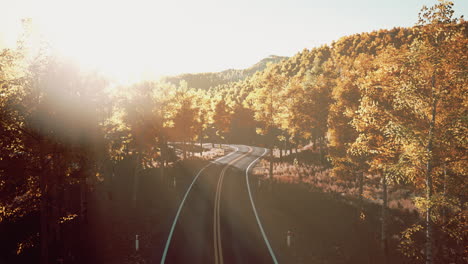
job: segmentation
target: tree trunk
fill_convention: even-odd
[[[381,175],[382,181],[382,198],[383,202],[382,205],[381,226],[381,239],[382,249],[383,253],[384,263],[388,263],[388,249],[387,228],[387,208],[388,204],[387,195],[387,177],[386,173],[382,173]]]
[[[87,178],[83,177],[80,180],[80,215],[79,230],[80,228],[79,237],[79,241],[83,241],[80,247],[80,255],[84,253],[86,253],[84,255],[79,257],[82,260],[87,260],[87,258],[88,254],[86,254],[88,246],[87,236],[88,232],[87,228],[86,228],[88,221],[88,211],[87,192],[87,188],[86,179]]]
[[[186,141],[184,139],[183,143],[183,147],[182,145],[183,151],[183,158],[184,160],[187,159],[187,154],[186,147],[187,149],[186,145]]]
[[[359,172],[358,176],[359,192],[359,199],[361,204],[362,204],[363,198],[363,192],[364,178],[364,174],[363,172]]]
[[[448,242],[449,236],[445,231],[441,239],[440,243],[442,246],[442,254],[444,254],[444,258],[446,259],[448,254],[447,254],[449,249],[448,246]],[[447,201],[447,175],[446,162],[444,162],[443,167],[444,178],[443,183],[443,196],[444,202]],[[448,207],[444,205],[442,209],[442,222],[444,225],[447,224],[447,215]]]
[[[138,173],[139,175],[139,170],[141,155],[139,152],[136,156],[134,172],[133,179],[134,177],[133,192],[133,204],[134,208],[137,208],[137,201],[139,182],[139,178]]]
[[[80,176],[80,180],[79,184],[80,190],[80,214],[79,231],[80,229],[79,236],[79,241],[84,241],[80,245],[79,255],[80,254],[79,258],[81,262],[88,262],[88,258],[90,255],[88,254],[89,244],[88,239],[89,231],[87,227],[88,221],[88,192],[87,179],[89,172],[89,165],[86,158],[82,157],[81,161],[82,170]]]
[[[435,123],[437,111],[437,101],[434,97],[433,101],[432,108],[431,120],[429,130],[428,140],[427,147],[426,152],[427,150],[428,159],[426,165],[426,198],[429,203],[432,199],[433,190],[432,177],[432,166],[433,168],[432,160],[433,140],[433,136],[435,128]],[[432,207],[430,204],[426,212],[426,264],[433,264],[433,243],[434,245],[433,236],[433,226],[431,217],[432,213]],[[435,82],[434,76],[432,82],[434,88]]]
[[[280,161],[282,161],[283,157],[283,150],[280,146],[279,150],[280,152]]]
[[[321,136],[318,140],[319,153],[320,165],[324,166],[323,165],[323,155],[322,142],[323,144],[322,139],[322,138]]]
[[[162,136],[162,140],[161,151],[160,168],[161,174],[161,178],[163,182],[166,182],[165,175],[165,167],[167,158],[168,148],[167,143],[164,137],[165,136]]]
[[[200,136],[200,157],[204,156],[203,155],[203,139],[201,134]]]
[[[444,167],[443,171],[444,175],[443,186],[443,196],[445,202],[447,198],[447,175],[446,162],[444,162]],[[447,221],[446,220],[447,210],[447,206],[444,206],[442,210],[442,218],[444,225]]]
[[[193,157],[195,153],[194,145],[194,141],[192,140],[190,140],[189,144],[190,142],[190,156]]]
[[[87,223],[87,213],[88,209],[87,202],[87,178],[89,173],[89,169],[87,161],[86,161],[84,157],[81,162],[82,162],[81,167],[82,165],[82,173],[80,176],[80,219],[83,224]]]
[[[63,208],[64,198],[63,193],[64,179],[63,177],[65,173],[61,162],[62,158],[60,154],[55,154],[53,162],[53,169],[54,179],[52,189],[52,195],[51,199],[52,203],[51,212],[51,220],[49,221],[51,226],[52,240],[52,245],[51,247],[53,254],[51,254],[54,259],[62,258],[63,254],[63,241],[61,244],[61,233],[59,221],[63,213]]]
[[[48,224],[48,200],[46,172],[46,168],[45,156],[41,150],[41,156],[42,160],[40,180],[40,189],[41,193],[40,206],[40,264],[49,264],[49,250],[48,252],[49,247],[48,243],[49,239]]]
[[[271,147],[270,150],[270,156],[269,177],[271,179],[273,179],[273,147]]]
[[[315,151],[316,151],[317,147],[317,139],[316,135],[314,131],[314,129],[312,129],[312,147],[313,145],[312,150]]]
[[[112,200],[113,200],[114,185],[115,179],[115,168],[117,164],[112,161],[111,162],[111,174],[109,178],[111,180],[108,183],[109,199]]]

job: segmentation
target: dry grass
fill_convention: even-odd
[[[225,150],[221,148],[220,149],[218,145],[217,147],[213,148],[206,148],[206,146],[202,156],[201,157],[204,160],[213,160],[217,158],[225,155]],[[200,152],[195,154],[196,157],[200,157]],[[226,150],[226,154],[228,150]]]
[[[187,142],[187,149],[192,151],[187,151],[187,157],[190,158],[195,157],[199,159],[206,160],[213,160],[219,157],[223,156],[227,153],[231,151],[230,147],[225,149],[224,148],[220,148],[219,144],[215,144],[213,148],[211,145],[205,144],[204,143],[202,155],[200,155],[200,145],[198,144],[191,145]],[[176,144],[173,145],[176,147],[175,151],[178,158],[178,159],[182,160],[183,158],[183,152],[181,148],[183,146]],[[193,151],[195,152],[190,152]]]
[[[310,187],[328,193],[334,193],[343,196],[348,196],[356,198],[359,196],[359,187],[356,181],[343,180],[332,176],[330,169],[317,165],[306,163],[275,162],[273,168],[273,175],[275,181],[291,183],[301,183],[310,185]],[[389,207],[395,209],[405,209],[411,211],[417,210],[410,194],[410,190],[400,186],[390,185],[388,197]],[[378,204],[382,204],[382,200],[380,181],[379,177],[374,175],[365,175],[365,183],[363,187],[363,197],[368,201]],[[253,174],[265,181],[268,177],[269,162],[263,159],[254,169]]]

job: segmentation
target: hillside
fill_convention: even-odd
[[[266,68],[268,64],[273,63],[277,63],[283,60],[289,58],[281,56],[272,55],[268,57],[263,59],[252,66],[248,68],[244,69],[230,69],[219,72],[197,73],[188,73],[175,76],[171,76],[163,77],[163,81],[177,85],[183,80],[187,82],[188,86],[192,88],[199,89],[207,90],[211,87],[213,87],[231,82],[241,81],[251,76],[257,72],[262,71]]]

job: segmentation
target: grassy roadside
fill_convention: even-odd
[[[263,160],[254,171],[254,175],[250,178],[256,205],[266,232],[279,261],[285,263],[384,263],[380,245],[380,218],[381,208],[378,202],[378,184],[369,179],[367,189],[369,198],[361,203],[355,194],[355,187],[346,183],[333,182],[328,176],[326,169],[310,163],[302,161],[298,164],[290,161],[294,157],[283,157],[283,161],[276,160],[273,180],[268,179],[268,164]],[[390,210],[388,219],[389,255],[388,263],[412,263],[406,258],[397,250],[401,233],[405,228],[418,220],[418,215],[413,211],[400,205]],[[288,230],[292,234],[290,247],[287,244],[287,236]],[[394,194],[395,197],[401,194]]]

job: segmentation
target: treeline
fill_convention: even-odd
[[[334,176],[364,185],[368,175],[379,175],[382,185],[382,249],[387,251],[386,214],[388,185],[404,184],[413,186],[417,206],[425,215],[424,223],[407,228],[400,250],[414,261],[426,259],[428,263],[463,260],[466,241],[467,137],[468,133],[467,82],[468,30],[466,21],[453,18],[452,3],[442,2],[436,6],[422,9],[417,25],[411,28],[398,28],[344,37],[329,45],[300,52],[295,56],[256,72],[241,81],[226,83],[226,78],[208,77],[208,81],[200,81],[204,75],[184,81],[182,77],[166,82],[143,82],[129,86],[116,86],[96,74],[84,72],[77,67],[51,55],[46,45],[37,52],[31,52],[27,34],[20,40],[17,49],[0,51],[0,227],[6,228],[17,223],[36,223],[40,217],[40,225],[26,229],[12,237],[0,239],[5,252],[14,255],[40,248],[41,263],[48,263],[61,257],[66,251],[67,244],[61,236],[62,223],[73,222],[78,229],[86,225],[87,196],[93,185],[110,178],[116,165],[123,161],[133,166],[133,182],[137,184],[139,173],[147,168],[158,167],[163,173],[165,167],[178,158],[169,143],[177,143],[184,159],[195,154],[191,144],[214,143],[238,143],[260,145],[285,152],[310,143],[319,154],[318,162],[325,166],[331,166]],[[414,238],[423,235],[426,242],[424,249]],[[206,85],[218,85],[206,90]]]
[[[179,85],[180,81],[185,81],[189,87],[196,89],[208,90],[209,88],[225,84],[232,82],[242,81],[256,73],[256,72],[264,70],[268,64],[277,63],[288,58],[286,57],[272,55],[268,57],[263,59],[254,65],[246,69],[230,69],[219,72],[197,73],[194,74],[190,73],[183,74],[175,76],[167,76],[162,78],[162,81],[175,85]]]
[[[268,148],[283,150],[310,143],[319,154],[319,162],[324,166],[331,166],[333,177],[356,182],[360,185],[360,197],[368,175],[379,176],[381,180],[382,214],[381,241],[384,254],[388,252],[387,214],[389,186],[412,186],[415,204],[424,217],[424,221],[408,228],[401,235],[400,251],[416,262],[424,260],[428,263],[466,262],[463,246],[468,234],[463,227],[467,225],[466,216],[468,177],[467,137],[468,133],[467,113],[468,73],[467,67],[468,45],[468,25],[464,20],[453,17],[453,3],[441,2],[433,7],[422,9],[417,24],[411,28],[397,28],[347,36],[331,44],[310,50],[305,50],[293,57],[271,66],[244,81],[215,87],[209,91],[222,97],[236,114],[236,108],[244,107],[252,111],[257,123],[256,132],[265,136]],[[270,176],[273,176],[273,159],[271,155]]]
[[[222,97],[205,89],[195,89],[182,80],[175,85],[168,82],[145,81],[131,85],[120,86],[94,72],[88,72],[71,62],[56,56],[45,42],[38,47],[31,35],[31,20],[23,20],[24,31],[15,49],[3,49],[0,55],[0,232],[5,235],[0,236],[0,262],[6,261],[20,263],[36,261],[39,257],[42,264],[73,258],[77,261],[86,261],[79,256],[88,255],[86,247],[78,248],[80,237],[70,239],[68,229],[80,230],[80,235],[88,229],[88,211],[91,194],[101,182],[111,182],[118,169],[124,167],[133,185],[127,187],[132,190],[132,202],[137,205],[139,178],[146,169],[157,168],[165,178],[167,166],[171,166],[180,159],[187,159],[204,150],[202,143],[256,142],[255,129],[257,125],[251,110],[240,106],[234,114]],[[274,57],[268,60],[278,60]]]
[[[40,255],[41,263],[54,263],[69,254],[79,257],[86,254],[76,247],[81,237],[72,239],[65,237],[65,229],[81,230],[80,235],[87,229],[89,197],[97,184],[111,181],[117,167],[126,166],[126,171],[134,171],[127,176],[132,179],[133,201],[136,205],[138,178],[146,168],[160,168],[163,175],[166,167],[179,158],[170,143],[181,143],[182,158],[186,158],[196,150],[186,142],[201,141],[213,130],[211,123],[213,112],[210,98],[206,92],[189,89],[183,82],[177,87],[164,83],[146,82],[124,87],[117,87],[97,74],[84,71],[72,63],[51,55],[51,50],[45,45],[38,48],[30,42],[29,21],[24,20],[26,32],[19,41],[17,49],[3,49],[0,54],[0,229],[0,262],[7,261],[13,263],[36,262]],[[222,142],[214,130],[211,142]]]

